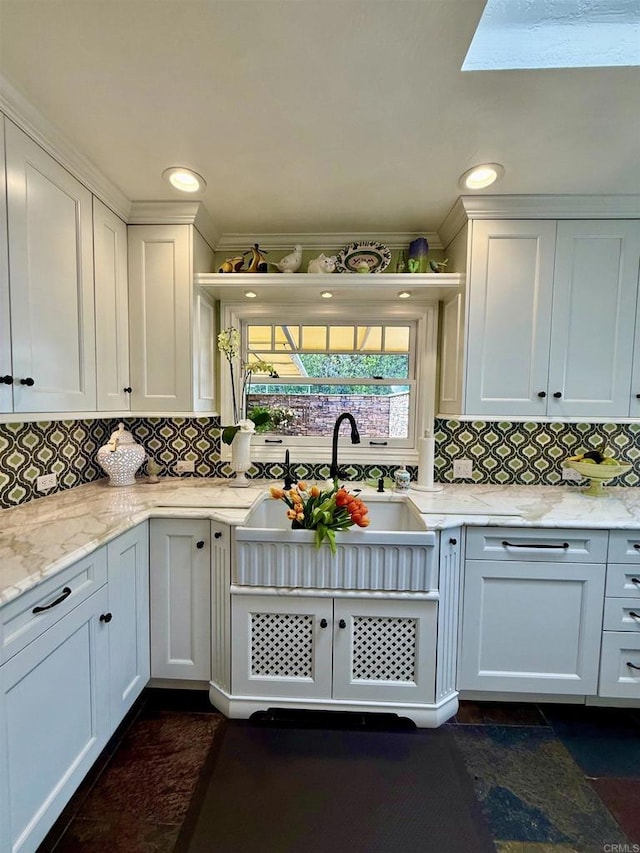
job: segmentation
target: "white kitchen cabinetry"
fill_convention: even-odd
[[[118,725],[148,682],[150,674],[149,618],[149,534],[148,523],[144,522],[110,542],[107,547],[108,574],[110,686],[111,720],[113,730]]]
[[[0,412],[11,412],[13,408],[12,382],[13,384],[12,366],[10,314],[7,229],[6,202],[6,176],[4,166],[5,159],[4,150],[4,116],[0,113]]]
[[[632,364],[632,374],[630,404],[630,411],[629,413],[631,417],[640,418],[640,289],[639,291],[635,330],[636,330]]]
[[[640,223],[633,220],[616,221],[598,220],[480,220],[471,222],[466,363],[465,415],[596,417],[629,416],[631,375],[640,252]],[[451,332],[446,343],[450,363],[455,355],[456,338]],[[443,399],[443,411],[450,411],[449,400]]]
[[[9,257],[10,303],[12,344],[13,408],[15,412],[63,412],[96,410],[95,331],[94,318],[92,204],[90,192],[9,120],[5,118]]]
[[[277,697],[325,700],[348,700],[354,702],[433,702],[434,685],[437,601],[381,600],[368,598],[316,596],[250,595],[232,595],[232,623],[236,632],[232,671],[233,692],[239,695],[271,697],[277,706]]]
[[[205,336],[207,324],[213,332],[214,320],[194,298],[194,272],[204,272],[203,266],[213,262],[213,255],[193,225],[130,225],[128,229],[130,351],[132,398],[132,408],[137,411],[171,412],[212,411],[214,398],[214,335]]]
[[[210,586],[211,564],[211,523],[206,519],[150,519],[151,663],[151,676],[158,679],[180,679],[210,681],[210,643],[211,605]],[[213,536],[223,528],[214,524]]]
[[[457,686],[460,691],[532,694],[595,695],[597,689],[606,557],[607,531],[541,530],[510,528],[474,528],[467,531],[460,655]]]
[[[609,558],[607,567],[606,590],[600,670],[599,693],[601,697],[640,701],[640,532],[616,530],[610,533]]]
[[[96,355],[97,387],[97,409],[101,411],[122,411],[130,408],[128,303],[127,260],[127,225],[94,196],[93,203],[94,260],[95,270]]]
[[[110,734],[109,703],[109,625],[102,619],[108,611],[105,550],[100,550],[71,569],[58,582],[64,585],[62,590],[50,590],[44,596],[38,588],[0,611],[5,630],[8,622],[13,639],[4,652],[10,656],[0,669],[0,849],[14,853],[33,853],[103,748]],[[95,582],[103,585],[95,591]]]

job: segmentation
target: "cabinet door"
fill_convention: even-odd
[[[216,310],[213,301],[204,291],[198,288],[194,295],[194,321],[193,325],[194,347],[193,357],[194,365],[194,396],[193,405],[194,411],[203,412],[210,412],[215,409],[216,340]]]
[[[69,173],[11,122],[6,120],[7,191],[10,281],[16,284],[11,289],[11,316],[14,386],[14,411],[19,412],[65,412],[95,410],[96,405],[91,193]],[[27,379],[34,380],[32,385],[20,384]]]
[[[506,692],[591,695],[596,694],[602,621],[605,568],[599,564],[557,564],[513,561],[497,562],[467,560],[465,570],[461,649],[457,689]]]
[[[232,694],[270,697],[277,701],[277,697],[306,699],[311,698],[328,700],[331,696],[332,637],[333,606],[331,598],[313,597],[293,597],[239,594],[232,597],[233,652],[232,667]]]
[[[640,635],[636,633],[625,632],[605,631],[603,635],[600,672],[599,693],[600,697],[610,697],[640,700]]]
[[[210,539],[210,521],[202,519],[151,519],[150,526],[151,667],[151,675],[155,678],[210,680],[210,620],[211,616],[210,571],[211,548]]]
[[[115,729],[149,680],[150,670],[149,627],[149,563],[148,526],[145,522],[110,542],[107,547],[109,612],[113,618],[108,622],[110,669],[111,729]]]
[[[631,384],[630,407],[629,415],[636,418],[640,418],[640,281],[639,287],[635,328],[635,334],[632,365],[632,379]]]
[[[640,223],[632,221],[563,221],[558,223],[555,265],[548,394],[548,415],[596,417],[627,417],[629,412],[631,373],[640,254]]]
[[[130,404],[129,375],[127,252],[127,229],[125,223],[96,198],[93,198],[93,211],[95,282],[96,343],[97,393],[97,409],[103,411],[119,411],[128,409]]]
[[[191,296],[193,284],[191,225],[136,225],[128,227],[130,352],[132,397],[132,408],[139,411],[192,411],[191,364]]]
[[[0,850],[18,852],[35,850],[103,748],[109,735],[108,668],[108,626],[98,618],[107,608],[107,588],[103,587],[0,667]]]
[[[545,415],[546,401],[556,223],[551,221],[487,221],[473,221],[469,290],[469,302],[465,412],[474,415]]]
[[[6,181],[4,165],[5,160],[4,151],[4,117],[0,114],[0,412],[11,412],[13,408],[11,340],[10,319],[8,258],[7,234]]]
[[[376,701],[433,702],[435,674],[437,619],[437,601],[384,601],[345,598],[334,600],[333,634],[334,638],[333,699]]]
[[[231,528],[227,525],[212,520],[211,528],[211,682],[227,693],[230,693],[231,681],[230,669],[231,655],[231,615],[230,611],[231,601],[230,595],[231,575]]]

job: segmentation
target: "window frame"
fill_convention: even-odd
[[[432,423],[435,411],[438,303],[432,301],[416,303],[408,306],[386,301],[367,306],[365,314],[360,303],[347,302],[324,305],[266,303],[258,304],[222,302],[220,312],[220,328],[232,326],[240,330],[245,321],[283,324],[283,311],[292,323],[307,324],[333,324],[384,325],[394,322],[415,322],[415,352],[409,352],[409,358],[415,363],[415,372],[413,434],[406,439],[392,439],[392,446],[369,445],[367,441],[359,445],[351,445],[347,429],[341,430],[338,445],[348,447],[349,460],[356,464],[415,464],[418,458],[417,440]],[[285,448],[300,456],[299,461],[321,464],[331,459],[331,437],[310,437],[282,436],[282,442],[275,443],[269,434],[256,434],[252,441],[252,459],[257,462],[282,461]],[[220,371],[219,396],[221,422],[223,426],[232,423],[230,392],[231,383],[226,361],[222,356],[219,360]],[[221,449],[223,461],[231,457],[230,448],[222,443]],[[412,384],[413,380],[407,380],[406,384]]]

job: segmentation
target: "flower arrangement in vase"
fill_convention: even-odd
[[[337,477],[330,488],[322,489],[316,485],[309,486],[305,481],[298,482],[296,486],[288,490],[276,487],[270,487],[271,498],[284,501],[288,509],[285,513],[292,523],[292,529],[311,530],[315,531],[315,548],[320,548],[324,541],[328,542],[332,554],[336,554],[336,532],[346,530],[355,525],[363,528],[369,526],[368,508],[364,502],[344,488],[339,486]]]

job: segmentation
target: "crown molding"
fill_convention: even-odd
[[[116,214],[127,222],[131,202],[91,161],[80,152],[58,128],[47,119],[18,92],[5,78],[0,75],[0,111],[36,142],[42,148],[70,172],[89,190]]]
[[[211,247],[215,248],[220,238],[217,230],[206,208],[202,202],[192,201],[169,201],[165,202],[132,202],[128,220],[128,224],[185,224],[192,225],[196,228]]]
[[[462,202],[462,198],[458,198],[438,229],[444,246],[447,248],[460,231],[467,223],[470,217]]]
[[[244,250],[255,243],[265,250],[290,250],[297,244],[302,245],[304,250],[323,251],[335,253],[348,244],[357,241],[373,241],[382,243],[391,250],[407,249],[411,241],[419,237],[426,237],[430,248],[435,250],[444,248],[440,236],[435,232],[359,232],[295,233],[273,233],[259,234],[253,233],[247,234],[233,233],[223,234],[216,246],[216,251],[233,252]]]

